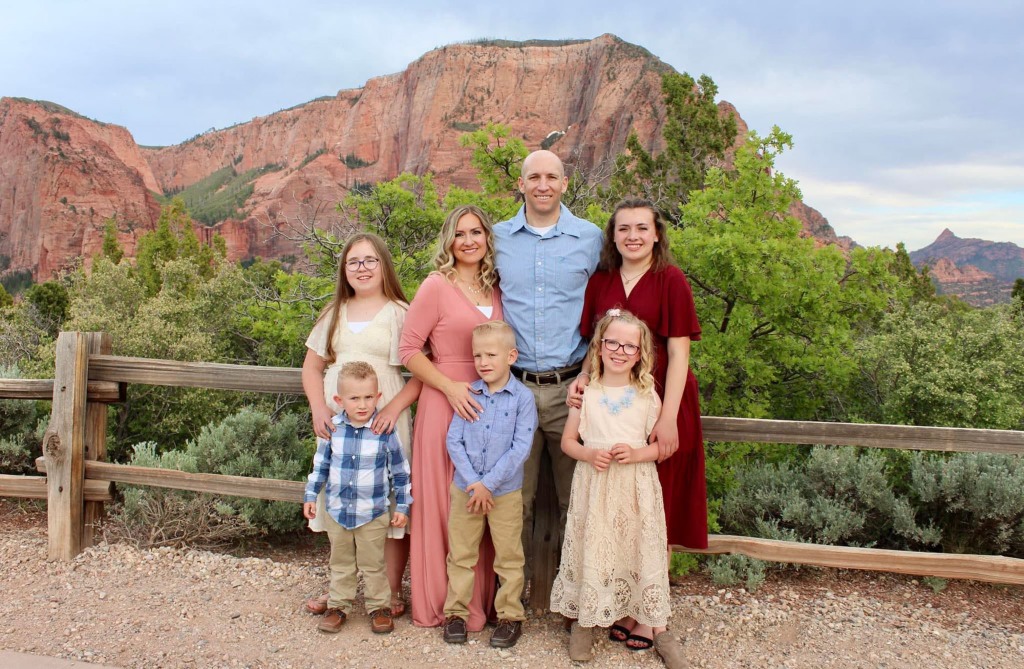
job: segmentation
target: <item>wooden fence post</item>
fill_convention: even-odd
[[[106,439],[108,404],[93,401],[87,402],[85,432],[84,460],[106,461]],[[104,502],[86,501],[83,522],[82,548],[93,546],[95,527],[104,515]],[[86,333],[88,354],[110,354],[112,349],[111,336],[107,333]]]
[[[532,567],[529,608],[536,611],[547,611],[550,607],[550,595],[553,582],[559,566],[560,544],[560,512],[550,457],[546,449],[542,453],[534,510],[533,538],[531,555],[525,557]]]
[[[88,366],[88,344],[85,334],[76,332],[60,332],[56,345],[56,358],[51,419],[43,439],[43,450],[47,471],[48,556],[50,560],[69,561],[82,551],[84,511],[84,460]]]

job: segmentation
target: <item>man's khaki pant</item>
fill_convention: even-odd
[[[538,411],[538,427],[535,433],[531,452],[524,466],[523,501],[523,525],[522,542],[525,555],[532,555],[534,511],[534,506],[543,451],[547,449],[552,465],[555,488],[559,506],[559,528],[556,545],[561,546],[570,498],[573,475],[577,461],[564,454],[561,449],[561,439],[569,409],[565,402],[569,383],[574,379],[570,377],[560,384],[540,385],[524,381],[524,385],[533,393]]]

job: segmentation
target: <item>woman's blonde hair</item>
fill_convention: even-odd
[[[486,240],[487,248],[478,270],[478,277],[482,288],[489,293],[497,283],[498,278],[495,267],[494,254],[494,241],[491,218],[479,207],[474,205],[463,205],[452,210],[447,216],[439,232],[436,252],[433,261],[436,270],[452,282],[455,276],[455,258],[452,252],[457,226],[460,219],[467,214],[472,214],[479,219],[483,227]]]
[[[595,328],[595,332],[589,346],[588,355],[591,369],[594,375],[594,380],[600,380],[604,373],[603,362],[601,358],[602,340],[608,327],[612,322],[617,321],[636,326],[640,330],[639,358],[630,371],[631,383],[642,392],[648,392],[654,388],[654,379],[652,373],[655,362],[655,353],[651,331],[645,323],[629,311],[621,309],[611,309],[600,319]]]
[[[326,357],[327,364],[333,363],[337,357],[333,347],[333,334],[337,326],[340,315],[341,306],[355,295],[354,289],[349,282],[346,275],[346,264],[350,251],[355,244],[364,241],[372,246],[380,262],[379,268],[382,276],[382,288],[385,295],[389,300],[404,306],[408,304],[395,270],[391,254],[384,240],[375,234],[365,232],[352,235],[346,242],[341,252],[338,266],[337,281],[333,297],[324,308],[316,322],[329,317]]]

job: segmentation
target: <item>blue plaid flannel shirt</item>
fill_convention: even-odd
[[[336,522],[347,529],[354,529],[371,521],[388,511],[390,490],[393,486],[396,494],[396,512],[407,515],[412,502],[409,465],[403,453],[397,433],[376,435],[370,428],[373,418],[363,427],[353,427],[346,416],[343,412],[331,418],[335,428],[330,440],[319,439],[312,469],[306,484],[304,502],[313,502],[326,483],[325,499],[327,511]]]

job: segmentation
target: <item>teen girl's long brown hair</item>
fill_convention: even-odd
[[[326,359],[328,365],[335,361],[336,353],[333,348],[333,335],[339,319],[341,306],[355,295],[354,289],[348,281],[345,266],[352,247],[359,242],[366,241],[371,245],[380,261],[379,270],[382,275],[382,288],[385,295],[390,301],[397,303],[405,309],[409,304],[405,296],[395,270],[391,254],[384,240],[375,234],[365,232],[355,234],[348,239],[341,252],[336,286],[333,297],[318,317],[317,322],[325,318],[329,318]]]

